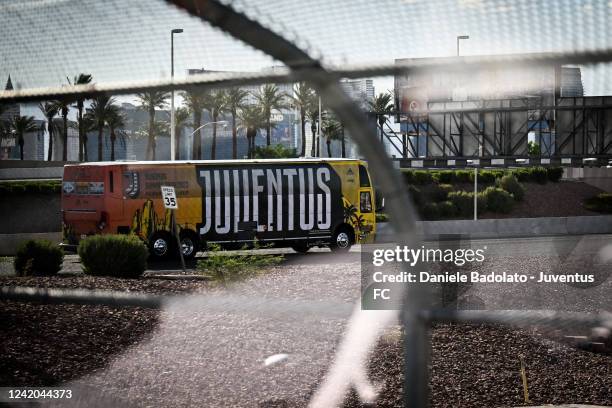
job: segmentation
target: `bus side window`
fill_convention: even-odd
[[[113,171],[110,171],[109,174],[109,187],[110,193],[113,193],[114,191],[114,176]]]
[[[372,211],[372,203],[371,196],[369,191],[364,191],[366,192],[360,192],[360,212],[365,213],[371,213]]]
[[[370,182],[368,172],[364,165],[359,165],[359,177],[360,187],[370,187]]]

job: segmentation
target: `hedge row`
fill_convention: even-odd
[[[428,202],[421,207],[421,212],[424,219],[431,220],[450,218],[458,216],[466,218],[470,218],[474,212],[474,193],[465,191],[455,191],[448,194],[448,199],[440,202]],[[500,213],[509,213],[514,206],[515,200],[512,194],[498,187],[489,186],[482,192],[478,193],[477,198],[477,210],[478,214],[488,211]]]
[[[556,182],[560,180],[563,174],[563,167],[527,167],[525,168],[503,170],[499,169],[487,170],[479,170],[478,175],[478,182],[484,184],[492,184],[505,175],[512,174],[521,182],[534,182],[543,184],[549,181]],[[407,170],[403,169],[402,173],[405,183],[412,185],[426,185],[436,183],[452,184],[459,183],[473,183],[473,170]]]
[[[50,180],[48,181],[22,181],[0,182],[0,194],[17,194],[36,193],[51,194],[60,193],[61,189],[61,181]]]

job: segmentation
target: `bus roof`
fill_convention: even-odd
[[[240,164],[263,163],[318,163],[341,162],[365,162],[360,159],[338,158],[292,158],[288,159],[247,159],[225,160],[181,160],[171,161],[167,160],[163,161],[147,161],[125,160],[94,162],[67,164],[64,166],[94,166],[127,165],[168,165],[191,164],[216,164],[220,165],[227,164]]]

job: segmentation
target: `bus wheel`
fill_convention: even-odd
[[[149,250],[150,254],[153,259],[160,260],[167,259],[171,253],[173,248],[172,237],[168,232],[163,231],[159,231],[154,233],[149,240]]]
[[[354,242],[353,233],[349,229],[344,227],[345,228],[338,228],[331,238],[330,245],[330,249],[334,252],[348,252],[353,244]]]
[[[181,248],[183,255],[184,259],[189,260],[193,259],[199,250],[199,241],[195,233],[191,231],[185,231],[180,234]]]
[[[299,243],[291,246],[291,248],[295,251],[299,253],[305,254],[306,253],[310,250],[310,248],[307,244],[303,243]]]

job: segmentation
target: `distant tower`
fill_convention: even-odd
[[[6,108],[0,116],[0,120],[4,120],[9,121],[14,117],[20,115],[20,108],[18,104],[10,104],[5,107]],[[10,74],[9,75],[6,83],[5,90],[10,91],[14,90]]]

